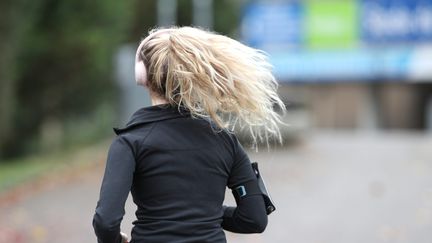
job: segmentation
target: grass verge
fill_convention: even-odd
[[[35,155],[23,158],[15,159],[8,161],[2,161],[0,164],[0,194],[1,194],[18,186],[24,184],[29,183],[45,175],[63,173],[71,169],[84,169],[95,165],[105,160],[107,149],[108,151],[109,141],[105,141],[83,147],[80,146],[66,150],[49,153]]]

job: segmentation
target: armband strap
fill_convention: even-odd
[[[275,211],[277,209],[276,208],[267,189],[263,178],[258,168],[258,164],[257,162],[253,162],[251,165],[254,172],[257,178],[258,184],[259,189],[263,197],[265,203],[266,211],[268,215]]]
[[[260,195],[262,194],[258,184],[257,180],[252,180],[245,183],[241,184],[237,186],[232,189],[232,192],[237,202],[243,198],[253,195]]]

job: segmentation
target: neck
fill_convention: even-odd
[[[156,95],[151,92],[150,94],[151,98],[151,102],[153,106],[157,105],[168,104],[168,101],[166,99],[159,97],[161,96]]]

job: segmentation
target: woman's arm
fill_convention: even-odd
[[[260,233],[264,231],[267,225],[267,214],[265,209],[265,205],[263,197],[259,189],[256,176],[252,169],[250,160],[240,144],[236,140],[237,144],[235,162],[232,167],[228,182],[228,187],[233,190],[235,196],[237,207],[228,207],[224,206],[224,213],[222,226],[225,230],[237,233]],[[240,194],[238,191],[240,188]]]
[[[267,225],[267,216],[262,195],[254,195],[249,197],[239,200],[237,207],[228,207],[224,206],[224,213],[222,225],[223,229],[233,232],[238,233],[262,233],[265,229]]]
[[[104,176],[100,192],[100,196],[93,219],[93,226],[99,243],[119,243],[123,241],[120,233],[120,225],[125,213],[124,206],[132,184],[134,171],[135,171],[135,161],[134,154],[130,145],[125,138],[118,136],[113,142],[109,150]]]

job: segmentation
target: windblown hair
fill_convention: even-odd
[[[279,127],[281,123],[280,115],[273,109],[278,107],[281,112],[285,111],[285,106],[277,94],[277,83],[271,71],[272,68],[264,52],[244,45],[228,37],[193,27],[170,27],[172,28],[156,29],[150,31],[148,36],[141,42],[136,55],[136,69],[137,83],[148,87],[150,91],[165,99],[172,105],[188,109],[193,117],[209,118],[215,122],[219,128],[233,130],[237,125],[241,129],[248,129],[255,144],[258,140],[268,142],[270,137],[275,138],[282,142]]]

